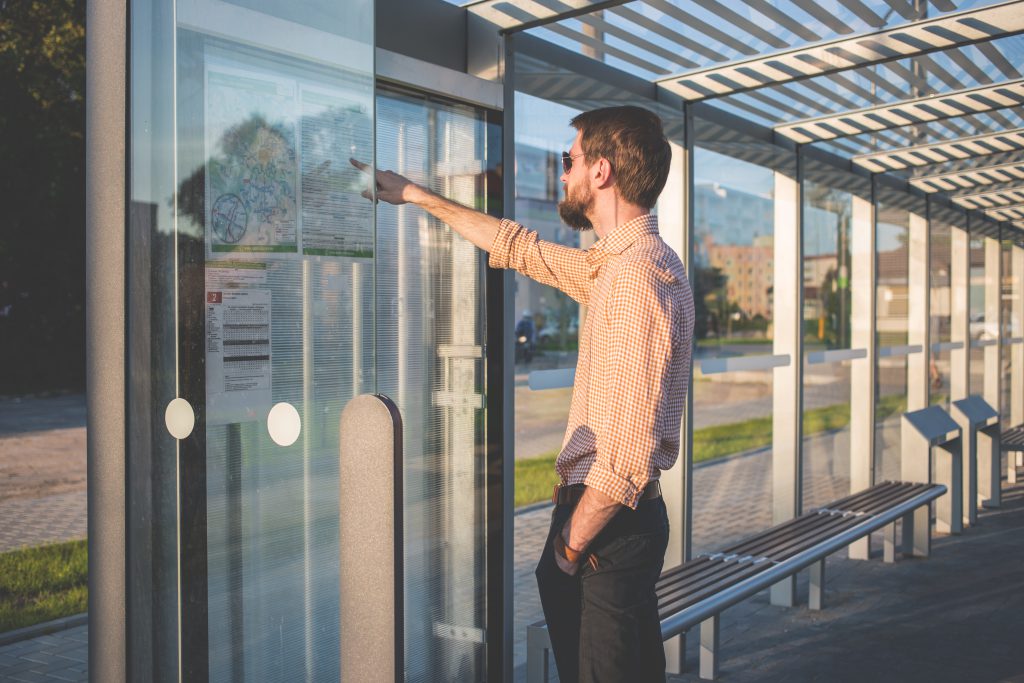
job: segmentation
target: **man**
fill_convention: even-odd
[[[578,230],[594,229],[599,240],[586,252],[539,240],[536,234],[509,220],[500,221],[444,199],[390,171],[376,173],[376,198],[395,204],[410,202],[422,207],[488,253],[491,267],[513,269],[560,290],[590,308],[581,338],[569,423],[556,466],[562,484],[556,489],[551,529],[535,574],[561,681],[664,681],[665,665],[655,590],[668,540],[668,521],[658,479],[677,459],[681,417],[690,369],[694,313],[690,288],[680,259],[661,239],[651,210],[666,183],[671,153],[659,117],[639,107],[612,107],[584,113],[571,120],[577,134],[570,151],[563,154],[565,198],[558,207],[563,222]]]

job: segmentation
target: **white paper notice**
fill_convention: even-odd
[[[206,304],[207,424],[224,424],[264,419],[272,405],[271,338],[271,291],[266,289],[207,290]]]

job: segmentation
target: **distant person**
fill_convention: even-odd
[[[524,361],[529,362],[533,357],[536,347],[536,339],[537,335],[535,323],[533,319],[531,310],[527,309],[523,313],[521,318],[516,324],[514,331],[515,339],[515,358],[516,362]]]
[[[668,178],[671,152],[658,117],[645,109],[629,106],[588,111],[570,121],[577,133],[570,151],[562,154],[565,198],[558,206],[561,219],[574,230],[595,230],[598,241],[586,251],[547,242],[514,221],[496,219],[445,199],[388,170],[376,172],[376,198],[393,204],[412,203],[425,209],[489,254],[492,268],[510,268],[560,290],[589,309],[582,336],[568,427],[555,468],[560,478],[550,532],[535,574],[561,681],[664,681],[665,665],[655,590],[670,532],[658,479],[677,459],[681,418],[690,373],[694,310],[690,287],[681,261],[658,234],[657,219],[651,211]]]

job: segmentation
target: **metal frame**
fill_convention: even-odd
[[[1001,163],[989,166],[981,166],[966,170],[923,176],[912,177],[909,181],[911,185],[926,192],[967,190],[981,186],[1024,180],[1024,160],[1016,162]]]
[[[126,604],[127,600],[126,525],[126,337],[127,327],[125,267],[126,261],[127,149],[127,73],[128,19],[126,2],[96,0],[86,6],[86,21],[91,36],[86,45],[87,82],[86,117],[86,287],[87,451],[88,470],[89,680],[117,682],[127,681]]]

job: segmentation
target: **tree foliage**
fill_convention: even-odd
[[[4,168],[0,172],[0,352],[4,368],[0,373],[0,393],[81,388],[84,384],[84,240],[85,181],[84,174],[85,0],[0,0],[0,158]]]

